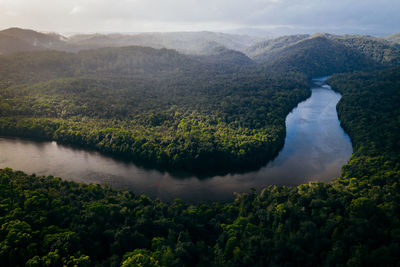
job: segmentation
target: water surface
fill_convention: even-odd
[[[324,84],[324,79],[315,80],[316,86],[312,90],[312,96],[298,105],[286,118],[287,134],[284,147],[280,152],[276,159],[257,171],[241,174],[231,174],[203,179],[196,177],[182,178],[176,177],[166,172],[141,168],[132,163],[121,161],[94,151],[88,151],[58,144],[54,142],[39,142],[27,140],[8,138],[0,138],[0,168],[8,167],[39,175],[52,175],[79,182],[92,183],[106,183],[116,188],[127,189],[139,194],[145,194],[151,197],[156,197],[166,201],[178,198],[193,202],[206,201],[220,201],[233,199],[233,192],[247,192],[251,187],[259,190],[268,185],[296,185],[313,181],[328,181],[339,176],[341,168],[349,159],[352,153],[352,146],[349,138],[340,126],[336,111],[336,105],[342,95],[331,90],[329,86]]]

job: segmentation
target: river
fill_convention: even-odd
[[[349,159],[352,153],[352,147],[349,137],[340,126],[335,106],[342,96],[324,83],[325,78],[315,79],[315,86],[312,90],[312,96],[301,103],[289,113],[286,119],[287,133],[284,146],[277,157],[259,170],[242,174],[231,174],[207,178],[191,177],[181,178],[168,173],[139,167],[132,163],[119,160],[99,153],[57,144],[56,142],[41,142],[11,138],[0,138],[0,168],[8,167],[31,174],[44,175],[52,175],[79,182],[106,184],[116,188],[127,189],[139,194],[143,194],[166,201],[178,198],[191,202],[216,201],[227,201],[233,199],[233,192],[248,192],[251,187],[259,190],[268,185],[297,185],[311,181],[329,181],[339,176],[342,167]]]

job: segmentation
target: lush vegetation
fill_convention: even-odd
[[[390,66],[397,66],[400,62],[400,52],[399,48],[382,39],[367,36],[355,35],[342,35],[316,34],[311,36],[305,35],[299,35],[285,36],[259,43],[250,47],[245,50],[248,55],[257,62],[264,64],[266,68],[281,71],[296,71],[304,73],[310,77],[325,76],[337,73],[350,72],[356,70],[372,70],[379,68]]]
[[[171,50],[135,47],[92,50],[74,54],[59,52],[32,52],[0,57],[0,134],[7,135],[40,138],[88,147],[125,156],[138,162],[150,162],[160,167],[212,171],[240,170],[259,167],[274,156],[283,145],[285,130],[285,116],[297,103],[310,95],[309,85],[303,75],[292,73],[279,74],[265,73],[254,68],[240,69],[250,60],[239,53],[236,61],[229,51],[222,49],[220,54],[227,59],[211,61],[209,56],[185,56]]]
[[[393,179],[396,179],[396,172],[400,167],[400,110],[399,106],[400,100],[400,69],[398,67],[369,73],[360,73],[335,75],[328,81],[334,90],[341,92],[343,96],[337,107],[338,113],[343,127],[351,137],[354,151],[353,158],[344,170],[345,177],[362,177],[370,183],[385,183],[384,177],[389,173],[393,171]],[[367,169],[362,166],[369,166]],[[370,180],[377,179],[377,181]]]
[[[6,266],[54,266],[63,264],[69,266],[185,266],[334,266],[398,266],[400,251],[400,152],[399,148],[400,107],[400,72],[398,68],[370,73],[360,73],[345,75],[334,75],[328,82],[344,95],[338,106],[340,119],[352,139],[355,153],[349,163],[344,167],[342,176],[330,183],[313,183],[292,187],[268,186],[259,194],[253,192],[237,196],[235,202],[192,205],[177,200],[169,204],[102,186],[78,184],[51,177],[37,177],[6,169],[0,171],[0,260]]]
[[[224,172],[257,168],[275,156],[283,145],[285,132],[284,121],[287,114],[296,104],[310,95],[306,77],[358,70],[380,68],[398,64],[400,59],[399,50],[382,39],[360,36],[341,36],[320,34],[312,36],[304,35],[286,36],[264,42],[247,49],[247,53],[262,64],[258,65],[243,53],[218,46],[217,42],[205,44],[205,51],[200,55],[183,55],[173,50],[142,47],[104,48],[73,53],[48,51],[18,53],[0,57],[0,134],[56,140],[63,143],[74,144],[128,157],[138,163],[149,163],[160,168],[166,168]],[[17,29],[9,29],[0,33],[27,42],[38,39],[42,47],[61,49],[66,41],[56,35],[49,35]],[[94,42],[112,38],[116,43],[122,36],[80,36],[76,41],[89,39]],[[47,47],[48,43],[59,44],[59,47]]]
[[[80,184],[53,177],[39,177],[8,169],[0,170],[0,263],[5,266],[278,266],[398,266],[400,250],[400,68],[392,68],[373,72],[333,75],[328,82],[344,96],[337,106],[341,123],[352,139],[354,154],[339,178],[329,183],[311,183],[295,187],[269,186],[259,193],[253,191],[236,197],[234,202],[192,205],[178,200],[167,203],[104,186]],[[217,47],[211,55],[186,56],[171,50],[136,47],[103,49],[71,53],[48,51],[12,54],[0,57],[0,134],[39,138],[80,145],[130,157],[137,161],[156,162],[160,167],[229,169],[259,166],[280,149],[285,132],[284,119],[291,108],[310,94],[305,77],[287,70],[300,71],[310,76],[359,69],[379,68],[398,63],[398,50],[369,38],[324,36],[288,36],[262,44],[252,52],[261,54],[264,46],[279,52],[280,56],[267,64],[267,70],[259,69],[244,54]],[[18,37],[15,30],[8,33],[7,43]],[[42,47],[46,45],[48,36],[42,36]],[[271,73],[271,66],[282,73]]]

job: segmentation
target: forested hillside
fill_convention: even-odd
[[[84,48],[91,49],[98,47],[119,47],[136,45],[157,48],[165,48],[178,50],[178,51],[190,54],[204,52],[204,48],[210,44],[214,44],[217,46],[223,46],[229,49],[236,50],[241,50],[263,39],[259,37],[244,35],[231,34],[202,31],[203,32],[179,32],[151,33],[129,34],[83,34],[71,36],[68,40],[68,43],[80,49]]]
[[[394,44],[398,47],[400,47],[400,33],[396,33],[394,34],[382,37],[380,38],[384,38],[383,39],[388,41]]]
[[[283,36],[276,38],[268,40],[263,41],[253,45],[245,49],[244,52],[250,57],[260,62],[266,62],[270,60],[281,51],[287,47],[310,37],[310,35],[306,34],[301,34],[297,35],[293,35]]]
[[[212,46],[203,50],[204,52],[200,55],[193,55],[192,57],[208,65],[211,65],[219,71],[230,72],[243,70],[249,68],[255,68],[257,64],[243,53],[238,51],[228,49],[223,46]]]
[[[325,76],[334,73],[347,72],[359,69],[372,69],[378,66],[377,62],[357,51],[352,50],[341,44],[339,44],[322,36],[318,36],[308,39],[286,48],[275,55],[273,60],[264,63],[269,67],[281,71],[289,70],[294,71],[300,71],[311,77]]]
[[[54,50],[70,52],[76,52],[100,48],[111,47],[141,46],[159,49],[164,48],[173,49],[186,54],[203,54],[208,52],[207,47],[216,47],[223,46],[228,49],[240,51],[258,42],[263,40],[263,38],[252,36],[211,32],[204,31],[198,32],[178,32],[121,34],[117,33],[111,34],[80,34],[74,35],[69,38],[55,33],[43,33],[31,30],[18,28],[10,28],[5,30],[0,31],[0,54],[8,54],[18,52],[43,50]]]
[[[27,52],[0,57],[0,133],[4,135],[32,137],[74,144],[124,156],[138,162],[151,163],[159,167],[209,171],[241,170],[259,167],[274,156],[282,147],[285,134],[285,117],[296,104],[310,95],[309,84],[303,75],[289,72],[282,74],[259,70],[250,59],[241,53],[222,48],[213,56],[185,56],[173,50],[138,47],[106,48],[79,52],[75,54],[55,51]]]
[[[159,49],[163,48],[174,49],[182,53],[198,56],[203,55],[202,59],[209,63],[224,62],[217,65],[221,68],[232,68],[231,63],[243,63],[244,66],[251,62],[242,52],[255,61],[263,65],[268,70],[283,72],[290,70],[305,73],[309,77],[324,76],[340,72],[347,72],[355,70],[372,70],[377,67],[385,67],[400,64],[400,49],[396,34],[380,38],[363,35],[335,35],[324,33],[311,35],[305,34],[283,36],[273,39],[231,34],[207,32],[181,32],[159,33],[123,34],[82,34],[73,36],[69,38],[53,33],[42,33],[31,30],[15,28],[0,31],[0,54],[7,54],[25,51],[45,51],[52,50],[74,52],[110,47],[142,46]]]
[[[344,172],[347,177],[364,175],[373,173],[375,169],[388,171],[386,173],[380,174],[384,177],[374,176],[373,178],[381,179],[392,172],[390,171],[400,169],[400,109],[398,105],[400,102],[400,70],[398,67],[380,71],[376,71],[372,73],[362,73],[334,75],[329,81],[333,89],[343,93],[343,98],[337,106],[338,114],[341,120],[342,125],[346,131],[352,138],[354,153],[353,159]],[[373,165],[373,168],[362,168],[363,164]],[[353,170],[350,167],[354,165],[358,167]],[[398,178],[394,172],[392,178]]]
[[[3,34],[2,35],[0,31],[0,54],[9,54],[22,51],[31,51],[38,50],[35,47],[29,44],[24,41],[14,37]]]
[[[257,62],[264,65],[269,69],[273,69],[277,71],[285,71],[290,70],[304,73],[311,77],[330,75],[334,73],[350,72],[356,70],[373,70],[380,67],[394,66],[400,64],[400,52],[399,48],[382,39],[367,36],[355,35],[342,35],[316,34],[311,36],[305,35],[297,35],[281,37],[263,42],[250,47],[245,50],[246,54]]]
[[[46,50],[53,49],[64,50],[68,48],[68,45],[65,41],[68,39],[58,34],[52,33],[47,34],[38,32],[31,30],[16,28],[10,28],[5,30],[0,31],[0,54],[9,54],[17,52],[28,51]]]
[[[400,176],[400,152],[399,148],[400,109],[398,104],[400,97],[400,68],[395,68],[376,72],[334,75],[329,81],[333,88],[344,95],[338,106],[339,116],[344,127],[351,137],[355,152],[349,164],[344,167],[341,177],[329,183],[312,183],[294,187],[268,186],[259,194],[252,192],[238,196],[233,203],[225,203],[190,205],[177,200],[171,203],[165,203],[105,187],[63,181],[57,178],[30,176],[7,169],[0,171],[0,260],[6,266],[53,266],[57,265],[104,266],[206,266],[398,266],[400,251],[400,190],[398,180]]]

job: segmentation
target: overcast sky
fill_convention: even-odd
[[[268,34],[309,33],[320,32],[343,33],[357,33],[379,35],[400,32],[400,0],[0,0],[0,28],[18,27],[27,28],[43,31],[52,31],[64,33],[87,32],[135,32],[158,31],[196,31],[205,30],[231,32]]]

